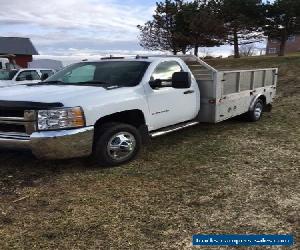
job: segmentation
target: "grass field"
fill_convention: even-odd
[[[0,184],[0,249],[192,249],[191,238],[193,234],[293,234],[298,244],[289,249],[299,249],[300,234],[300,57],[279,57],[238,59],[210,60],[209,63],[220,68],[280,67],[280,71],[278,96],[272,113],[266,113],[259,123],[248,123],[238,120],[232,120],[216,125],[202,125],[164,137],[156,139],[144,149],[138,160],[120,168],[101,169],[84,159],[49,162],[36,160],[28,153],[20,153],[1,151]]]

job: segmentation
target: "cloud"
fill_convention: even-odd
[[[0,35],[7,36],[18,36],[31,38],[34,44],[43,58],[48,57],[62,58],[63,61],[69,61],[80,60],[84,58],[97,58],[107,55],[111,55],[145,54],[138,42],[138,30],[136,26],[144,23],[152,17],[155,7],[155,0],[145,0],[141,1],[135,0],[50,0],[46,1],[28,0],[12,0],[6,1],[2,0],[0,8]],[[205,49],[202,54],[219,55],[227,56],[233,52],[231,46],[222,46],[218,48]]]
[[[35,0],[12,0],[10,1],[2,1],[0,11],[0,33],[7,36],[21,36],[30,37],[36,46],[40,53],[60,53],[72,47],[78,50],[84,50],[87,48],[94,50],[118,49],[129,49],[127,50],[140,49],[137,37],[138,33],[136,25],[143,23],[151,17],[153,9],[153,3],[149,2],[147,4],[137,1],[120,2],[115,0],[58,0],[44,1],[40,2]]]
[[[1,3],[0,16],[0,21],[4,24],[19,23],[42,26],[45,28],[66,29],[98,28],[104,30],[119,31],[124,29],[131,32],[136,30],[136,25],[147,16],[149,16],[151,8],[144,8],[139,5],[133,6],[129,6],[117,4],[113,1],[107,0],[102,0],[98,2],[94,1],[74,0],[55,0],[39,2],[35,0],[15,0],[11,1],[6,1]]]

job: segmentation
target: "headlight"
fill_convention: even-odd
[[[85,126],[85,120],[83,111],[81,107],[76,107],[74,108],[63,108],[47,110],[39,110],[38,113],[38,119],[37,124],[38,130],[42,131],[47,130],[52,130],[65,129],[83,127]]]

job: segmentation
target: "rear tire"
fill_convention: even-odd
[[[264,108],[264,104],[262,100],[258,99],[260,100],[257,100],[254,106],[253,110],[248,113],[248,120],[251,122],[256,122],[260,120],[262,116]]]
[[[104,166],[116,166],[124,164],[134,159],[138,154],[141,148],[142,143],[142,139],[140,134],[138,130],[134,127],[130,125],[126,124],[116,123],[107,123],[102,126],[97,132],[98,136],[95,138],[93,154],[93,158],[97,161],[96,162]]]

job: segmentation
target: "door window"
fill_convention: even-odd
[[[164,62],[158,65],[151,77],[151,81],[160,80],[162,81],[162,86],[169,86],[172,80],[172,78],[173,74],[177,72],[181,72],[182,70],[181,66],[175,61],[170,61],[168,62]]]
[[[13,71],[0,71],[0,80],[12,80],[17,73],[17,71],[15,70]]]
[[[40,76],[39,75],[36,71],[30,70],[31,71],[27,70],[29,71],[23,71],[18,75],[17,80],[18,81],[34,80],[40,80]]]

